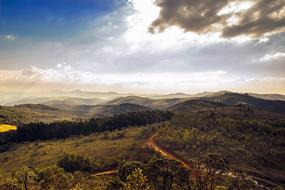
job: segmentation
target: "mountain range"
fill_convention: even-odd
[[[231,106],[242,106],[254,109],[261,110],[278,114],[285,114],[285,95],[269,94],[254,94],[246,93],[244,94],[227,91],[213,92],[205,92],[194,95],[189,95],[181,93],[166,95],[160,95],[142,96],[130,94],[121,94],[113,92],[97,93],[78,91],[70,91],[72,92],[56,93],[62,95],[73,95],[75,96],[34,97],[25,98],[12,102],[6,102],[5,105],[0,107],[0,121],[1,123],[12,121],[12,123],[22,122],[39,121],[48,122],[66,119],[68,120],[77,119],[85,119],[95,117],[125,113],[135,111],[139,111],[154,110],[158,109],[176,111],[186,111],[190,109],[208,109]],[[5,95],[1,92],[0,99]],[[78,96],[82,95],[82,97],[74,97]]]

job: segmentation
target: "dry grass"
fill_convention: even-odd
[[[101,133],[95,133],[88,136],[76,136],[64,139],[57,140],[41,141],[35,142],[16,144],[12,150],[0,153],[0,172],[7,173],[13,172],[20,168],[24,166],[29,166],[35,168],[40,168],[49,166],[57,163],[60,158],[65,153],[80,155],[91,158],[92,162],[99,166],[103,166],[121,158],[127,158],[130,153],[130,150],[136,141],[136,137],[137,137],[141,134],[142,128],[128,128],[130,129],[125,129],[118,132],[109,132],[108,135]],[[123,138],[113,139],[114,133],[123,133],[125,134]]]

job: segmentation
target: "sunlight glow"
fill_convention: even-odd
[[[230,3],[225,7],[219,11],[218,15],[224,15],[232,13],[237,13],[247,10],[252,7],[255,3],[254,1],[234,1]]]

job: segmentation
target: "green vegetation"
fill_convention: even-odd
[[[110,131],[125,128],[131,126],[143,126],[148,124],[152,124],[157,122],[161,122],[169,120],[173,115],[170,111],[162,111],[158,110],[156,111],[132,112],[125,114],[113,115],[115,116],[100,118],[93,118],[89,120],[85,121],[65,121],[49,123],[31,123],[20,125],[15,133],[4,134],[0,136],[0,144],[6,144],[12,142],[34,141],[39,140],[45,140],[65,138],[74,135],[88,135],[94,132],[99,132]]]
[[[89,119],[94,117],[98,117],[111,116],[118,114],[124,114],[130,112],[146,111],[150,111],[151,108],[129,103],[117,105],[88,105],[50,104],[45,105],[39,104],[26,104],[11,106],[12,107],[4,106],[0,106],[0,123],[8,123],[17,125],[23,123],[38,122],[51,123],[49,122],[61,121],[65,120],[72,121],[80,119]]]
[[[237,115],[232,116],[228,113],[218,114],[213,111],[205,111],[179,113],[173,118],[169,124],[159,131],[157,142],[164,147],[187,159],[191,162],[195,163],[202,160],[203,156],[209,153],[218,153],[229,165],[230,169],[240,173],[245,172],[248,174],[261,178],[263,182],[271,184],[270,181],[283,185],[285,184],[284,174],[285,168],[285,153],[284,149],[285,135],[285,123],[281,120],[251,119],[247,117],[237,117]]]
[[[36,168],[42,168],[57,164],[59,160],[63,158],[66,154],[81,155],[86,159],[88,158],[96,170],[101,170],[109,168],[114,168],[120,159],[132,159],[132,157],[141,157],[139,156],[135,156],[136,152],[140,150],[137,146],[137,142],[143,128],[128,128],[123,130],[103,133],[95,133],[88,136],[78,136],[57,140],[41,141],[26,143],[20,143],[11,145],[10,150],[0,153],[0,162],[2,173],[10,174],[16,171],[23,166],[26,166]],[[119,135],[123,138],[118,138]]]
[[[133,189],[138,190],[138,189],[147,190],[174,189],[172,190],[190,190],[192,185],[191,178],[189,175],[188,171],[184,169],[181,165],[174,161],[153,157],[147,163],[136,161],[121,163],[119,170],[119,178],[114,181],[110,185],[108,189],[113,190],[118,189],[125,190],[129,190]]]
[[[112,177],[106,176],[97,177],[93,177],[87,174],[81,172],[69,173],[64,171],[63,169],[56,166],[51,166],[41,169],[37,169],[23,168],[21,169],[11,177],[6,177],[0,176],[0,189],[3,190],[23,190],[21,189],[28,190],[62,190],[76,189],[88,190],[99,190],[106,189],[110,182],[113,180]]]
[[[6,123],[13,124],[17,125],[22,123],[37,122],[49,122],[67,120],[71,120],[77,117],[73,114],[69,113],[69,112],[43,105],[36,104],[34,105],[30,104],[26,104],[24,105],[20,105],[12,107],[2,106],[0,106],[0,123]]]
[[[2,125],[6,131],[1,134],[1,124],[0,128],[0,189],[83,189],[132,190],[179,190],[258,189],[266,189],[263,185],[270,188],[285,185],[285,150],[285,120],[282,114],[283,106],[277,102],[271,107],[269,101],[258,100],[246,95],[226,94],[221,96],[194,100],[181,101],[181,99],[161,100],[155,100],[133,97],[123,98],[113,101],[113,105],[93,106],[88,105],[80,106],[65,106],[66,111],[56,108],[40,105],[28,105],[16,106],[9,108],[0,106],[0,123],[14,124],[18,126],[17,130],[7,131],[9,127]],[[72,121],[70,116],[78,112],[93,113],[95,109],[109,116],[77,119]],[[145,106],[155,107],[157,105],[170,108],[175,113],[168,111],[153,111]],[[274,113],[253,108],[256,107],[273,109],[280,113]],[[132,101],[140,101],[144,106],[134,105]],[[140,112],[130,112],[133,110],[140,110]],[[31,120],[36,122],[26,123]],[[71,111],[67,110],[72,107]]]
[[[89,158],[86,158],[81,155],[67,154],[65,154],[57,163],[58,166],[62,168],[66,171],[68,172],[72,172],[79,171],[86,172],[90,173],[95,171],[96,170],[96,166],[94,166],[91,162]]]

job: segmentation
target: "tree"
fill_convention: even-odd
[[[21,190],[20,186],[18,182],[15,178],[11,178],[5,177],[0,175],[0,189],[3,190],[1,189],[6,190]]]
[[[151,190],[150,183],[149,185],[148,180],[146,176],[144,176],[142,170],[138,168],[136,168],[127,178],[126,183],[124,185],[124,189],[127,190]]]
[[[150,181],[153,185],[155,189],[162,189],[167,190],[172,189],[187,190],[191,189],[191,186],[189,178],[189,172],[178,163],[176,161],[164,159],[157,159],[153,158],[147,165],[145,174],[147,175]]]
[[[18,172],[14,173],[14,176],[17,180],[22,189],[27,190],[32,188],[30,187],[36,186],[35,181],[36,175],[34,171],[29,167],[23,166]]]
[[[54,166],[44,169],[37,172],[37,179],[40,185],[41,189],[45,190],[54,189],[71,189],[71,188],[73,185],[73,177],[71,174],[67,173],[65,173],[63,169],[55,166]]]
[[[65,171],[70,172],[80,171],[85,172],[90,172],[94,171],[94,167],[89,158],[86,158],[80,155],[66,154],[58,161],[57,165],[65,170]]]
[[[203,157],[202,162],[197,164],[195,169],[196,175],[195,173],[196,182],[195,180],[196,188],[200,190],[204,189],[213,190],[214,190],[217,184],[216,183],[222,176],[222,175],[225,171],[227,169],[227,165],[225,161],[220,157],[220,155],[213,153],[208,153]]]
[[[87,135],[94,132],[98,132],[111,131],[124,128],[131,126],[144,126],[148,124],[170,120],[174,113],[167,111],[162,111],[158,110],[155,111],[131,112],[124,114],[115,115],[111,117],[93,118],[88,121],[78,121],[80,122],[72,121],[59,121],[51,123],[44,123],[40,122],[34,123],[23,124],[18,127],[16,132],[5,135],[0,135],[0,144],[3,144],[14,141],[19,142],[27,141],[44,140],[65,138],[74,135]]]
[[[133,171],[137,169],[141,169],[144,168],[144,163],[143,163],[139,161],[129,161],[131,162],[126,162],[122,164],[120,164],[119,169],[119,174],[118,174],[120,179],[124,182],[125,182],[130,174],[132,174]]]

